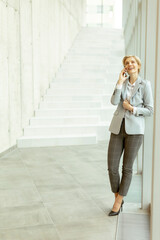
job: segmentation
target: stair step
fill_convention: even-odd
[[[77,68],[78,69],[82,68],[87,70],[91,70],[94,69],[92,70],[99,69],[104,70],[106,69],[108,64],[109,64],[109,61],[107,60],[108,61],[102,64],[92,63],[88,62],[88,64],[82,63],[84,62],[78,63],[77,62],[69,63],[69,62],[65,60],[63,64],[60,69],[60,70],[64,68],[65,69],[73,69]]]
[[[24,136],[46,136],[50,136],[54,137],[63,135],[67,136],[74,135],[74,136],[78,135],[95,134],[96,132],[97,136],[97,140],[100,141],[104,140],[107,138],[108,132],[108,128],[107,124],[100,124],[102,125],[97,124],[94,124],[90,125],[77,125],[69,126],[63,125],[45,126],[30,126],[25,128],[24,131]]]
[[[96,88],[111,88],[111,87],[113,88],[115,84],[111,82],[107,83],[103,82],[105,83],[101,82],[93,83],[86,83],[85,81],[79,82],[69,81],[71,82],[63,82],[53,81],[50,86],[52,89],[52,87],[55,88],[79,88],[83,89],[90,88],[94,89],[94,88],[98,89]]]
[[[48,94],[44,96],[44,100],[49,101],[55,101],[53,102],[60,101],[58,102],[69,101],[77,102],[82,101],[80,102],[85,101],[102,101],[102,100],[106,102],[110,103],[111,94],[105,95],[71,95],[73,96],[69,95],[58,95],[54,96],[56,95],[50,95]]]
[[[116,75],[114,74],[119,74],[119,70],[123,68],[121,65],[121,67],[115,66],[115,67],[111,64],[103,70],[103,74],[101,75],[98,73],[99,74],[94,73],[96,72],[96,69],[91,73],[90,74],[91,69],[90,71],[82,69],[72,71],[71,69],[67,69],[67,67],[58,71],[60,72],[56,74],[56,78],[61,78],[65,76],[63,75],[66,74],[65,78],[69,79],[68,80],[68,82],[74,80],[70,80],[74,78],[77,79],[77,78],[80,79],[80,83],[88,83],[86,80],[90,81],[94,83],[103,83],[103,81],[99,82],[98,80],[102,80],[103,77],[107,77],[109,72],[111,74],[114,76]],[[97,71],[98,72],[99,72],[99,70]],[[62,74],[63,72],[64,74]],[[104,80],[106,80],[105,78]],[[108,81],[107,82],[108,84]]]
[[[80,80],[80,76],[78,77],[73,77],[73,75],[70,79],[70,77],[65,77],[65,79],[61,77],[56,76],[52,83],[51,84],[51,85],[55,83],[56,84],[64,84],[68,85],[73,84],[80,84],[80,85],[84,84],[89,85],[90,83],[90,87],[92,85],[96,87],[98,85],[102,86],[106,84],[110,84],[112,83],[113,85],[113,79],[112,81],[110,80],[109,82],[108,76],[110,76],[108,72],[106,74],[107,79],[101,78],[94,78],[96,79],[90,78],[85,78],[82,76]]]
[[[99,108],[97,107],[101,108],[102,104],[99,100],[99,102],[95,101],[85,102],[86,101],[80,102],[73,102],[75,101],[69,102],[56,102],[43,101],[40,105],[40,109],[56,109],[73,108]]]
[[[99,72],[95,73],[93,72],[88,72],[84,73],[83,71],[75,71],[77,72],[73,71],[75,72],[71,71],[65,71],[61,70],[58,74],[57,72],[56,78],[68,78],[73,77],[71,78],[81,77],[83,80],[83,76],[84,74],[85,78],[95,79],[100,78],[104,78],[106,77],[107,71]]]
[[[113,89],[114,89],[113,86],[109,86],[106,88],[82,88],[84,89],[80,88],[67,88],[57,87],[53,88],[55,87],[50,88],[47,90],[47,94],[51,94],[58,95],[62,94],[69,95],[73,94],[76,95],[86,95],[90,94],[88,95],[94,94],[92,95],[96,94],[97,96],[97,94],[101,95],[106,94],[110,94]]]
[[[80,64],[74,63],[70,64],[63,62],[65,63],[61,66],[60,71],[63,70],[65,70],[69,71],[67,70],[74,71],[81,71],[79,70],[84,71],[105,71],[107,67],[106,64],[102,65],[93,64],[91,65],[92,64],[87,64],[87,65],[82,63]],[[117,62],[118,64],[119,59]]]
[[[65,125],[69,126],[76,125],[83,125],[89,124],[87,125],[98,124],[99,122],[99,117],[95,116],[96,117],[91,117],[86,116],[82,117],[50,117],[45,117],[41,118],[35,117],[30,119],[30,125],[33,126],[46,126],[61,125]]]
[[[76,83],[83,82],[85,82],[89,84],[90,82],[90,84],[99,83],[105,83],[106,80],[110,80],[107,77],[109,73],[107,72],[106,71],[106,76],[102,77],[95,77],[95,76],[90,77],[80,74],[81,75],[72,76],[74,75],[69,76],[65,76],[65,79],[64,76],[60,76],[56,75],[56,77],[54,81],[61,83],[59,82],[67,83],[72,82]]]
[[[79,109],[53,109],[47,109],[41,110],[39,109],[35,111],[35,116],[38,117],[60,117],[75,116],[73,117],[90,116],[88,117],[94,116],[92,117],[98,116],[100,117],[100,121],[109,121],[111,118],[115,109],[116,108],[110,107],[106,107],[104,108],[97,108],[93,109],[89,108]]]
[[[97,139],[96,134],[92,134],[87,135],[87,134],[82,136],[81,135],[73,136],[74,135],[66,136],[60,136],[52,137],[48,136],[30,137],[22,137],[17,140],[17,144],[18,148],[22,148],[37,147],[43,147],[58,146],[77,145],[78,145],[97,144]]]

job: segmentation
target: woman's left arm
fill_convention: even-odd
[[[143,104],[144,102],[144,107],[136,107],[136,112],[135,116],[151,116],[153,113],[154,112],[153,101],[152,91],[150,81],[146,80],[146,85],[144,91],[144,95],[143,100],[144,100]]]

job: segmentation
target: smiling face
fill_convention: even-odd
[[[140,66],[138,64],[135,58],[134,57],[130,57],[126,59],[125,62],[125,67],[129,75],[133,74],[134,73],[139,73]]]

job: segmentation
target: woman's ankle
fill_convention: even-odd
[[[118,195],[118,191],[116,194],[115,192],[115,199],[116,199]]]
[[[118,203],[122,202],[123,198],[123,196],[118,194],[116,198],[116,201],[120,202]]]

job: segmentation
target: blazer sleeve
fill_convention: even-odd
[[[142,103],[144,103],[143,107],[135,107],[137,108],[136,110],[136,114],[134,115],[139,116],[149,116],[153,115],[154,110],[153,103],[153,99],[151,86],[150,81],[146,80],[146,84],[144,92],[143,100],[144,102]]]
[[[119,88],[117,88],[117,84],[116,86],[113,93],[111,97],[111,103],[114,105],[118,105],[120,101],[121,97],[122,86]]]

